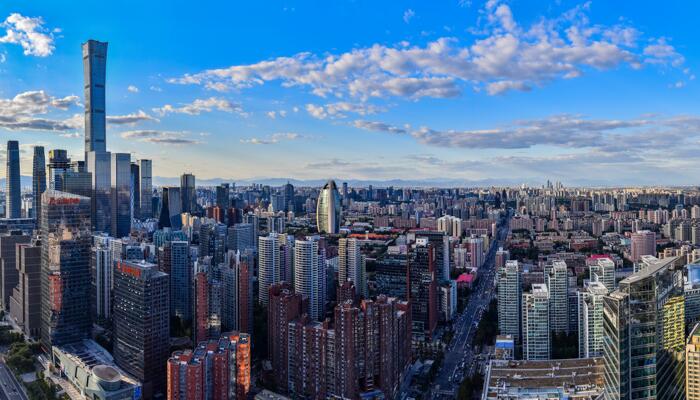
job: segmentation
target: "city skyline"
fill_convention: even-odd
[[[70,11],[48,2],[8,3],[0,8],[0,128],[3,138],[19,140],[23,176],[31,174],[32,145],[66,149],[75,160],[83,153],[82,66],[77,60],[81,44],[92,38],[110,43],[107,77],[107,138],[111,152],[131,152],[135,159],[153,159],[153,181],[191,171],[199,179],[258,180],[269,178],[308,180],[441,182],[491,184],[543,183],[547,178],[571,185],[622,185],[693,184],[700,167],[690,156],[700,132],[694,64],[698,58],[690,17],[696,4],[687,5],[685,13],[648,3],[633,8],[599,2],[557,2],[539,5],[495,1],[456,1],[430,6],[416,2],[376,5],[361,1],[335,3],[320,11],[307,2],[267,5],[224,5],[198,8],[187,30],[170,22],[190,17],[191,9],[168,9],[166,22],[147,24],[157,5]],[[140,29],[118,22],[127,17]]]

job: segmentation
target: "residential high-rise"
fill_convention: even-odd
[[[20,168],[20,162],[19,145],[18,141],[11,140],[7,142],[6,165],[6,182],[5,187],[6,197],[5,195],[6,202],[5,206],[6,210],[5,214],[6,218],[21,218],[21,191]]]
[[[323,187],[319,194],[317,202],[317,208],[316,212],[317,226],[319,232],[331,234],[335,234],[339,232],[342,218],[342,208],[337,187],[333,180],[329,180]]]
[[[325,315],[325,267],[325,260],[324,255],[319,253],[318,241],[314,240],[296,240],[294,246],[294,288],[296,293],[308,298],[308,309],[304,311],[309,314],[310,318],[316,321],[320,321],[324,319]]]
[[[604,322],[603,351],[605,366],[605,400],[641,398],[681,399],[685,391],[683,363],[685,348],[684,302],[682,294],[682,261],[677,257],[670,257],[660,260],[650,256],[645,268],[620,281],[618,289],[604,297]]]
[[[267,236],[260,237],[258,244],[258,283],[259,295],[258,300],[263,306],[268,306],[268,294],[270,286],[280,282],[280,258],[279,235],[272,233]]]
[[[521,315],[522,309],[521,305],[522,295],[522,277],[520,267],[517,260],[506,261],[505,267],[499,270],[497,274],[498,306],[498,322],[499,332],[503,335],[511,335],[517,346],[521,337]]]
[[[268,356],[270,359],[274,373],[275,384],[279,387],[287,387],[289,373],[288,366],[288,347],[287,343],[289,335],[289,323],[297,318],[302,314],[304,300],[300,294],[295,294],[292,285],[286,282],[282,282],[269,287],[268,325]]]
[[[550,315],[550,329],[556,333],[568,333],[569,329],[569,319],[568,315],[569,311],[568,296],[568,270],[565,261],[554,261],[552,265],[545,267],[545,281],[547,285],[549,295],[550,303],[549,311]]]
[[[41,317],[42,323],[41,332],[42,344],[47,350],[54,346],[76,342],[89,337],[91,324],[90,311],[90,252],[92,235],[90,216],[91,207],[89,198],[53,190],[48,190],[43,193],[39,227],[42,249],[42,275],[41,288],[42,306]]]
[[[17,285],[19,281],[19,276],[16,263],[17,255],[17,245],[29,243],[32,237],[25,234],[21,231],[16,231],[11,231],[5,234],[0,234],[0,299],[3,310],[9,311],[10,307],[10,300],[14,289]]]
[[[140,177],[139,181],[140,185],[140,191],[139,189],[140,199],[139,203],[141,208],[139,214],[142,219],[153,218],[152,205],[153,194],[152,179],[152,160],[142,159],[138,161]]]
[[[590,279],[593,282],[601,282],[609,291],[613,291],[616,287],[615,282],[615,264],[611,259],[607,258],[600,258],[596,260],[596,264],[594,264],[589,267]]]
[[[223,296],[222,309],[222,329],[225,331],[237,330],[243,332],[252,332],[253,312],[253,277],[247,262],[242,261],[233,266],[227,266],[223,268],[222,275]]]
[[[470,264],[471,268],[476,269],[481,268],[484,262],[484,239],[481,237],[477,237],[473,236],[467,239],[467,243],[470,257]]]
[[[131,165],[129,153],[111,153],[111,206],[112,214],[111,235],[116,238],[120,238],[129,235],[131,228]]]
[[[117,365],[142,382],[145,398],[151,398],[156,394],[165,392],[166,376],[165,366],[168,358],[170,328],[169,323],[169,306],[168,274],[157,270],[156,265],[142,261],[117,261],[114,272],[114,310],[113,314],[114,334],[114,358]]]
[[[218,400],[246,400],[250,388],[251,352],[251,344],[250,335],[246,333],[231,332],[221,335],[220,339],[200,342],[196,349],[175,352],[167,363],[167,400],[203,400],[207,399]]]
[[[641,256],[647,255],[656,256],[656,235],[653,231],[644,230],[631,234],[631,254],[632,262],[638,262],[641,260]]]
[[[195,175],[188,173],[184,173],[186,174],[181,175],[180,188],[181,201],[182,213],[194,213],[196,210],[196,196]]]
[[[528,360],[546,360],[550,358],[550,325],[549,310],[550,302],[548,290],[546,284],[533,284],[530,293],[524,293],[522,300],[522,324],[523,346],[523,359]]]
[[[38,220],[40,215],[41,195],[46,189],[47,179],[46,172],[46,163],[44,150],[44,146],[35,146],[33,156],[32,187],[32,216]]]
[[[338,280],[339,286],[348,281],[353,283],[357,296],[368,297],[367,287],[365,265],[365,259],[361,252],[361,245],[357,239],[353,238],[341,238],[338,242]]]
[[[107,43],[93,40],[89,40],[82,44],[82,50],[84,74],[85,130],[85,151],[87,160],[87,153],[94,151],[100,153],[106,152],[106,71]]]
[[[21,244],[17,245],[17,252],[16,256],[19,275],[19,283],[14,291],[10,304],[10,314],[21,327],[26,336],[34,338],[39,338],[41,323],[41,244],[40,240],[35,240],[31,243]]]
[[[191,266],[190,258],[189,243],[186,241],[170,241],[170,296],[171,300],[170,307],[170,315],[178,317],[183,321],[192,321],[192,311],[193,270]]]
[[[604,305],[603,298],[609,292],[606,286],[600,281],[595,281],[587,284],[584,290],[578,292],[578,315],[579,321],[578,325],[579,351],[579,358],[601,357],[603,353],[603,315]]]
[[[436,279],[442,282],[450,279],[450,252],[449,237],[444,232],[425,230],[415,231],[415,239],[425,238],[433,246],[435,253],[435,263]]]
[[[686,389],[685,396],[686,400],[700,400],[700,324],[696,324],[692,329],[688,337],[685,353],[685,383]]]

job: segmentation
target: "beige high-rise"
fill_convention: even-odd
[[[688,337],[686,348],[686,400],[700,400],[700,330],[699,328],[700,324],[696,324]]]

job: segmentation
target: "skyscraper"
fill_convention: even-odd
[[[37,238],[31,243],[17,245],[17,267],[19,274],[18,284],[10,304],[10,310],[11,314],[21,327],[25,335],[36,339],[39,336],[41,325],[41,243]]]
[[[226,183],[216,186],[216,206],[217,206],[224,210],[228,209],[230,206],[230,200],[229,195],[230,189],[230,185]]]
[[[688,337],[685,354],[686,370],[685,378],[686,392],[686,400],[700,400],[700,324],[696,324],[692,329]]]
[[[546,360],[550,358],[550,346],[549,309],[550,301],[547,286],[543,284],[533,284],[531,292],[523,294],[522,309],[523,358],[526,360]]]
[[[273,233],[267,236],[263,236],[259,238],[258,253],[259,260],[258,265],[258,274],[259,302],[267,307],[268,303],[268,293],[270,286],[280,282],[280,258],[279,235]]]
[[[131,165],[129,153],[111,153],[111,206],[112,214],[111,235],[116,238],[120,238],[126,236],[130,233],[131,227]]]
[[[46,166],[45,155],[43,146],[35,146],[33,156],[32,187],[32,216],[38,220],[41,214],[40,210],[41,202],[41,195],[46,189]]]
[[[192,213],[196,211],[196,196],[195,175],[188,173],[181,175],[180,193],[181,197],[181,205],[183,213]]]
[[[171,316],[175,316],[184,321],[188,321],[192,320],[192,308],[193,272],[190,261],[189,244],[187,241],[170,241],[170,278]]]
[[[499,332],[504,335],[511,335],[517,346],[521,338],[520,329],[521,318],[522,282],[520,267],[517,260],[506,262],[505,267],[498,271],[497,277],[498,281],[497,285],[498,295],[498,322]]]
[[[644,230],[631,234],[631,254],[632,262],[640,262],[641,256],[648,255],[656,256],[656,233],[646,230]]]
[[[89,336],[91,323],[90,312],[90,251],[92,235],[90,217],[90,200],[85,197],[47,189],[42,196],[42,212],[39,225],[42,249],[42,319],[41,337],[43,346],[49,350],[51,346],[77,342]]]
[[[114,358],[117,365],[137,378],[143,384],[144,398],[151,398],[155,394],[165,392],[166,375],[165,366],[168,358],[169,340],[169,302],[168,275],[158,270],[156,265],[141,261],[117,261],[114,272],[114,312],[113,316],[114,330]]]
[[[140,197],[140,218],[145,219],[153,217],[152,208],[153,189],[152,186],[152,161],[147,159],[140,159],[138,163],[140,175],[140,191],[139,189]]]
[[[316,214],[318,231],[330,234],[334,234],[339,233],[342,216],[342,208],[337,187],[333,180],[329,180],[320,191],[317,203],[317,209]]]
[[[92,190],[93,194],[91,198],[92,204],[92,223],[95,231],[107,233],[111,234],[113,221],[112,204],[112,174],[111,170],[112,162],[112,155],[108,152],[103,152],[91,151],[87,153],[87,169],[92,175]]]
[[[304,301],[301,295],[295,294],[290,283],[282,282],[269,287],[268,328],[268,354],[275,374],[274,379],[278,387],[286,387],[289,373],[288,368],[288,353],[289,349],[287,345],[289,330],[289,323],[301,315]]]
[[[685,391],[683,365],[685,348],[684,303],[682,293],[682,263],[677,256],[659,260],[652,257],[645,268],[620,281],[618,289],[604,297],[604,322],[603,351],[605,366],[605,400],[633,398],[681,399]]]
[[[5,234],[0,234],[0,300],[2,304],[2,309],[10,311],[10,299],[12,295],[13,289],[17,286],[18,282],[19,276],[16,264],[16,253],[18,244],[25,244],[30,242],[31,236],[25,234],[21,231],[11,231]]]
[[[296,240],[294,246],[294,284],[295,292],[308,298],[308,308],[306,311],[313,320],[320,321],[324,319],[325,313],[325,267],[325,260],[323,255],[319,253],[318,241],[314,240]]]
[[[85,122],[85,152],[87,161],[87,153],[94,151],[100,153],[106,152],[106,73],[107,43],[93,40],[89,40],[82,44],[82,48],[84,75]]]
[[[360,244],[356,238],[340,238],[338,245],[338,280],[339,286],[348,281],[352,281],[357,295],[367,297],[367,287],[365,267],[365,260],[360,250]]]
[[[140,213],[141,211],[141,186],[140,181],[141,177],[139,164],[136,162],[131,162],[130,169],[130,197],[131,205],[130,203],[131,215],[131,219],[141,219]]]
[[[19,145],[18,141],[11,140],[7,142],[6,167],[6,183],[5,187],[6,195],[6,212],[5,214],[6,218],[21,218],[21,192],[20,169],[20,162]]]
[[[63,178],[65,171],[70,170],[70,158],[68,158],[67,151],[63,149],[54,149],[49,151],[48,176],[48,189],[59,190],[63,187]],[[38,213],[37,219],[41,216]]]
[[[613,291],[615,288],[615,264],[611,259],[607,258],[599,258],[593,266],[592,264],[589,268],[590,276],[590,280],[593,282],[601,282],[609,291]]]
[[[438,317],[436,257],[434,245],[430,243],[427,238],[418,238],[416,244],[409,256],[409,280],[408,284],[411,309],[412,331],[414,340],[421,340],[427,338],[431,338],[433,333],[437,326]]]

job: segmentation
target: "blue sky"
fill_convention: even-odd
[[[200,2],[112,2],[108,4],[6,1],[0,4],[0,138],[21,140],[25,174],[29,174],[31,145],[68,149],[77,158],[82,152],[82,69],[80,44],[89,38],[108,41],[108,150],[131,152],[138,158],[153,158],[155,176],[175,176],[190,170],[201,178],[246,179],[268,177],[363,179],[459,179],[467,181],[540,182],[550,179],[572,184],[697,184],[700,129],[698,85],[695,79],[699,52],[695,20],[700,5],[690,2],[629,2],[511,1],[340,1]]]

